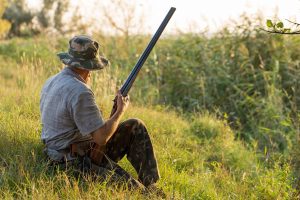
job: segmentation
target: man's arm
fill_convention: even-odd
[[[120,90],[117,95],[117,111],[113,114],[111,118],[106,121],[103,126],[102,126],[91,134],[95,143],[101,146],[106,144],[113,134],[117,129],[118,126],[121,118],[123,114],[126,110],[128,108],[129,102],[129,98],[128,96],[124,97],[121,95]]]

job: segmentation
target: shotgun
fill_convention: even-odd
[[[148,45],[140,57],[130,74],[123,85],[122,86],[120,90],[122,96],[127,96],[138,74],[149,55],[151,51],[155,45],[168,23],[174,13],[176,9],[177,8],[171,7],[164,19],[150,41]],[[105,148],[105,146],[100,146],[95,143],[91,151],[90,156],[91,159],[93,163],[98,164],[101,162]],[[117,108],[117,96],[114,100],[114,104],[110,115],[111,116],[116,112]]]

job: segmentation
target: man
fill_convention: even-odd
[[[159,178],[159,172],[151,141],[146,128],[143,122],[137,119],[131,119],[120,123],[120,119],[126,110],[129,104],[129,96],[123,97],[118,91],[117,96],[117,111],[105,122],[95,102],[94,94],[87,84],[89,82],[91,71],[96,70],[100,70],[109,64],[108,60],[103,57],[99,56],[99,44],[90,37],[83,35],[73,37],[69,42],[69,49],[68,53],[59,53],[58,56],[66,66],[63,70],[54,76],[48,79],[42,89],[40,102],[40,106],[42,125],[42,131],[41,138],[45,145],[45,152],[52,163],[66,166],[74,166],[82,172],[88,172],[110,180],[108,182],[120,183],[125,181],[128,187],[132,188],[151,189],[156,188],[155,185]],[[95,143],[101,146],[105,146],[103,156],[99,164],[92,163],[89,157],[90,152]],[[126,155],[132,165],[138,174],[138,180],[135,179],[118,165],[116,163]]]

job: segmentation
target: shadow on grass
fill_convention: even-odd
[[[132,194],[137,196],[142,195],[137,192],[132,193],[132,191],[126,189],[126,187],[116,187],[116,185],[107,185],[106,181],[102,181],[94,176],[79,173],[76,169],[68,168],[67,170],[50,164],[43,152],[43,144],[37,139],[33,139],[25,136],[21,138],[11,138],[1,132],[2,137],[0,143],[0,199],[6,199],[8,194],[9,194],[8,198],[17,199],[22,199],[26,198],[33,199],[37,198],[37,193],[41,193],[41,191],[46,191],[50,194],[55,194],[57,198],[53,199],[73,199],[72,196],[76,199],[80,199],[82,194],[89,196],[90,191],[99,195],[103,196],[103,199],[112,198],[117,191],[117,195]]]
[[[0,131],[1,136],[2,135],[0,143],[0,174],[1,172],[0,181],[0,191],[3,189],[10,191],[17,195],[16,191],[24,190],[28,187],[31,187],[31,183],[33,183],[39,180],[49,180],[54,178],[58,173],[57,171],[51,169],[45,156],[43,152],[43,146],[42,142],[38,139],[33,139],[29,137],[23,136],[19,138],[14,137],[10,137]],[[16,197],[21,197],[19,196],[13,196]]]

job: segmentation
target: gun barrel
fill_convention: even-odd
[[[126,96],[131,88],[131,87],[137,76],[141,68],[148,57],[151,51],[155,45],[168,23],[174,13],[176,9],[175,7],[171,7],[164,19],[160,25],[156,32],[153,36],[148,45],[140,57],[134,68],[131,72],[126,81],[123,85],[121,89],[121,94],[124,96]]]
[[[171,7],[168,13],[161,24],[149,43],[147,47],[139,59],[134,68],[131,72],[126,81],[123,85],[121,89],[121,93],[124,97],[125,96],[127,95],[133,83],[136,78],[138,73],[146,60],[150,53],[160,36],[166,26],[176,9],[177,8]],[[98,164],[101,162],[103,155],[102,151],[103,152],[105,148],[105,146],[100,146],[95,143],[91,152],[90,153],[90,157],[94,163]],[[117,108],[117,98],[115,98],[113,108],[111,113],[111,117],[114,114]]]

